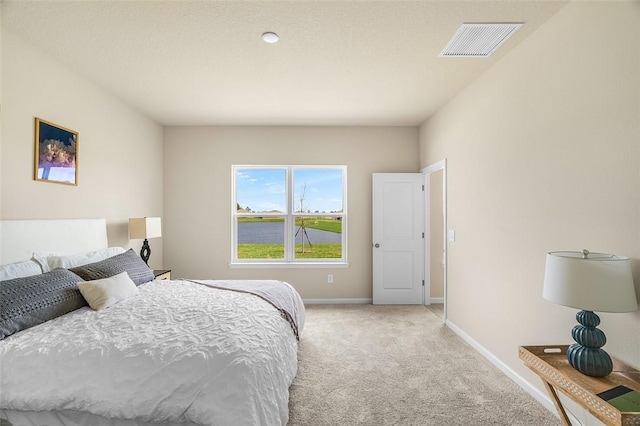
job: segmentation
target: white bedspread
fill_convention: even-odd
[[[297,370],[297,343],[290,325],[271,304],[254,295],[217,289],[185,281],[155,281],[139,287],[141,294],[101,311],[84,308],[11,336],[0,343],[0,409],[36,411],[67,410],[87,412],[109,418],[134,420],[144,422],[191,422],[203,425],[287,425],[289,389]]]

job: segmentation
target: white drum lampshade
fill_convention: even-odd
[[[580,309],[576,316],[579,324],[572,329],[572,336],[577,343],[570,346],[567,354],[570,364],[579,371],[589,376],[602,377],[612,373],[612,361],[608,354],[601,348],[606,342],[606,336],[597,326],[601,321],[593,311],[606,312],[634,312],[638,307],[629,258],[610,254],[590,253],[587,249],[581,252],[564,251],[548,253],[546,259],[543,298],[559,305]]]

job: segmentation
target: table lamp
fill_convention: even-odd
[[[601,319],[592,311],[609,312],[632,312],[638,308],[629,258],[610,254],[590,253],[587,249],[580,252],[572,251],[548,252],[546,259],[543,296],[546,300],[565,306],[580,309],[576,316],[578,323],[572,330],[572,336],[576,343],[570,346],[567,352],[568,361],[575,369],[588,376],[603,377],[611,373],[613,367],[611,357],[601,348],[606,342],[606,337],[603,331],[597,328]]]
[[[148,241],[148,238],[156,238],[162,236],[161,229],[161,217],[147,217],[143,218],[129,218],[129,239],[144,239],[140,254],[141,257],[147,265],[150,257],[151,251]]]

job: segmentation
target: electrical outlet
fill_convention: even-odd
[[[333,274],[328,274],[327,278],[327,282],[330,284],[334,282],[333,278]]]

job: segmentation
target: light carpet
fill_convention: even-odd
[[[309,305],[307,309],[307,319],[299,346],[299,371],[290,389],[290,426],[368,425],[373,426],[400,425],[454,425],[557,426],[561,424],[557,418],[443,324],[442,320],[423,306],[339,305]]]

